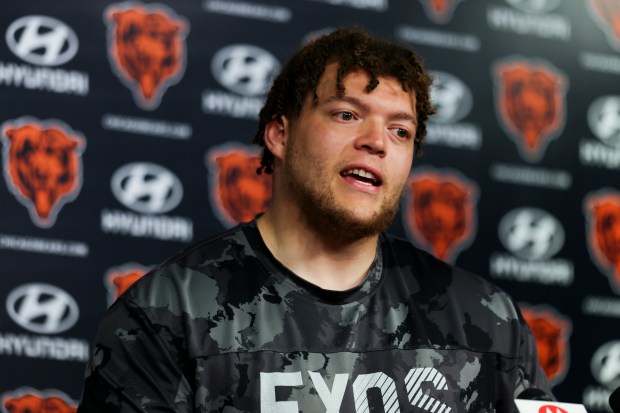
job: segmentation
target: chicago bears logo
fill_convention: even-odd
[[[430,250],[436,257],[449,262],[454,262],[458,253],[472,242],[476,228],[476,207],[478,190],[476,185],[463,178],[459,173],[451,172],[436,172],[429,170],[422,170],[411,175],[407,184],[405,200],[406,205],[403,209],[404,219],[409,234],[413,240],[423,248]]]
[[[422,3],[425,12],[428,18],[435,23],[444,24],[450,21],[452,17],[457,4],[464,0],[418,0]]]
[[[555,385],[563,380],[567,372],[570,360],[569,353],[569,339],[572,328],[572,322],[566,317],[558,314],[556,310],[546,306],[529,306],[524,304],[520,304],[523,316],[530,328],[536,341],[537,350],[540,364],[546,374],[550,384]]]
[[[616,0],[589,0],[588,5],[595,22],[605,31],[609,45],[617,51],[620,51],[620,3]]]
[[[500,121],[510,138],[517,143],[521,155],[526,161],[537,162],[542,158],[546,148],[552,139],[557,138],[563,129],[565,122],[565,95],[567,87],[566,77],[546,63],[536,63],[523,59],[511,59],[513,60],[495,64],[494,69],[496,85],[496,106]]]
[[[82,136],[59,121],[40,121],[33,118],[21,118],[14,121],[7,121],[2,126],[2,135],[5,178],[9,187],[18,200],[28,208],[33,222],[40,227],[49,228],[54,224],[59,211],[64,204],[76,198],[82,185],[82,171],[81,156],[85,146],[85,142]]]
[[[1,397],[3,411],[11,413],[77,413],[77,403],[73,401],[62,392],[52,390],[41,392],[28,388],[23,388],[13,392],[4,393]]]
[[[152,110],[158,107],[165,91],[170,86],[178,82],[182,76],[186,65],[186,53],[185,40],[188,30],[188,23],[163,5],[143,5],[136,3],[123,3],[110,6],[105,10],[105,20],[108,27],[108,44],[109,56],[114,70],[121,80],[132,90],[135,101],[143,109]]]
[[[107,271],[104,277],[104,282],[108,291],[108,304],[112,305],[116,299],[130,287],[134,283],[148,272],[152,268],[134,263],[129,263],[127,264],[111,268]]]
[[[608,276],[610,284],[616,293],[620,294],[620,192],[609,190],[604,190],[587,196],[584,202],[584,211],[586,218],[587,234],[589,247],[592,258],[604,274]]]
[[[240,222],[246,222],[254,219],[256,215],[266,210],[271,199],[272,189],[272,180],[271,175],[263,174],[257,174],[257,169],[260,164],[260,154],[256,148],[239,144],[229,144],[213,148],[206,154],[206,164],[209,171],[210,180],[210,197],[214,212],[224,226],[230,227]]]

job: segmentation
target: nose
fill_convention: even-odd
[[[355,142],[356,149],[365,151],[383,157],[386,155],[386,141],[387,137],[385,128],[379,121],[366,121],[359,131],[359,134]]]

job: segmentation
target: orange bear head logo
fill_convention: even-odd
[[[550,309],[545,306],[533,307],[521,305],[523,316],[530,328],[536,341],[539,362],[545,373],[550,383],[554,385],[560,382],[564,378],[567,371],[570,359],[568,350],[569,346],[569,338],[572,328],[572,324],[568,318],[563,316],[558,315],[556,311]]]
[[[464,0],[419,0],[422,4],[427,15],[429,19],[435,23],[442,24],[449,22],[451,18],[458,3]]]
[[[104,279],[105,284],[108,291],[108,304],[112,305],[116,299],[130,287],[134,283],[145,275],[152,268],[134,263],[131,263],[111,268],[106,273]]]
[[[616,0],[588,0],[589,7],[594,17],[595,22],[605,31],[610,46],[617,51],[620,51],[620,3]]]
[[[271,199],[272,189],[272,176],[263,173],[259,175],[256,171],[260,165],[260,154],[256,148],[242,145],[232,144],[211,149],[207,155],[206,162],[209,170],[211,187],[210,196],[214,211],[224,226],[229,227],[241,222],[247,222],[255,218],[257,214],[264,212],[268,207]]]
[[[438,258],[452,262],[456,259],[457,254],[472,240],[475,232],[476,222],[475,205],[477,201],[477,187],[455,173],[439,173],[428,171],[414,172],[409,179],[407,187],[406,206],[404,210],[404,219],[409,233],[419,245],[429,250]]]
[[[108,26],[108,34],[109,54],[115,71],[131,90],[138,105],[143,109],[152,110],[159,106],[165,90],[171,85],[179,81],[185,69],[186,61],[185,39],[189,25],[181,18],[176,16],[164,6],[149,5],[148,7],[137,4],[129,7],[112,5],[106,9],[106,22]]]
[[[1,398],[2,402],[2,406],[8,413],[77,413],[77,404],[69,399],[66,395],[55,391],[46,391],[42,393],[29,389],[23,389],[23,391],[12,392],[3,394]]]
[[[589,195],[584,202],[584,207],[587,220],[588,232],[588,244],[594,260],[599,267],[609,278],[611,286],[616,292],[620,293],[620,193],[611,191],[603,191],[597,194]]]
[[[516,142],[524,159],[531,162],[536,162],[541,159],[547,146],[551,140],[559,135],[565,123],[565,104],[566,78],[547,64],[534,64],[524,60],[519,60],[511,62],[495,64],[496,84],[496,104],[501,122],[511,138]]]
[[[81,155],[85,145],[84,140],[80,135],[57,122],[40,122],[31,118],[23,120],[5,122],[2,127],[6,181],[18,200],[28,207],[33,222],[38,226],[47,228],[54,224],[57,214],[64,203],[75,199],[81,187],[82,177]]]

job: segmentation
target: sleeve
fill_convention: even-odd
[[[78,409],[78,413],[97,412],[183,412],[191,410],[189,382],[183,372],[182,362],[175,354],[166,338],[165,326],[153,324],[139,307],[120,298],[110,309],[104,318],[99,328],[91,358],[87,366],[83,391]]]
[[[518,315],[518,319],[520,331],[519,362],[519,369],[515,386],[514,396],[515,398],[526,389],[533,388],[537,388],[545,393],[555,400],[555,397],[551,391],[550,386],[545,373],[540,365],[538,355],[537,347],[535,339],[518,306],[513,302]]]

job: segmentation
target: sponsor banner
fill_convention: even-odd
[[[36,15],[29,15],[18,18],[7,27],[5,34],[5,40],[10,51],[17,57],[28,64],[22,64],[0,61],[0,85],[10,86],[30,90],[85,96],[89,94],[89,75],[84,72],[63,69],[56,67],[69,63],[75,56],[79,49],[79,40],[73,29],[62,21],[50,16]]]
[[[546,285],[571,286],[574,281],[574,265],[571,260],[560,258],[552,258],[564,247],[565,237],[565,232],[560,222],[550,213],[541,209],[532,207],[524,207],[510,210],[501,220],[498,227],[498,237],[501,243],[509,253],[495,252],[491,254],[489,266],[490,275],[497,279],[507,279],[519,282],[532,282]]]
[[[565,95],[568,88],[568,78],[547,61],[516,56],[512,56],[495,62],[492,66],[494,84],[496,113],[500,124],[507,134],[516,144],[522,158],[529,162],[539,162],[543,157],[547,147],[552,140],[559,138],[565,124],[566,102]]]
[[[536,1],[528,0],[506,0],[513,8],[503,6],[495,5],[488,6],[486,16],[487,20],[487,24],[491,29],[513,33],[520,35],[534,36],[546,39],[553,39],[567,41],[571,40],[571,35],[572,29],[570,20],[562,15],[549,13],[558,7],[561,0],[540,0]]]
[[[441,259],[451,263],[455,262],[458,255],[472,243],[477,231],[477,205],[479,190],[477,184],[465,177],[460,172],[449,169],[434,169],[426,167],[420,167],[411,174],[406,185],[403,210],[403,220],[407,234],[414,243]]]
[[[620,75],[620,57],[616,55],[606,54],[585,51],[580,53],[579,60],[582,67],[587,70],[608,74],[616,75]]]
[[[82,134],[74,130],[63,122],[55,119],[42,121],[32,117],[25,116],[17,119],[4,122],[0,127],[3,150],[4,176],[10,192],[27,208],[33,223],[42,228],[49,228],[53,226],[62,207],[77,198],[82,186],[82,154],[87,144]]]
[[[0,249],[25,252],[64,256],[68,257],[87,258],[89,254],[89,245],[83,242],[75,241],[70,241],[55,239],[50,239],[35,237],[0,233]]]
[[[150,238],[161,240],[186,242],[193,240],[193,223],[191,219],[182,217],[170,217],[163,214],[171,211],[177,207],[183,198],[183,188],[179,178],[166,168],[157,164],[146,162],[133,162],[120,167],[113,175],[111,181],[111,190],[116,199],[123,205],[136,213],[105,208],[101,211],[101,228],[104,233],[116,234],[140,238]]]
[[[30,283],[21,285],[10,291],[6,298],[5,307],[9,317],[16,325],[33,334],[18,334],[7,332],[0,332],[0,354],[8,356],[42,359],[85,362],[89,356],[89,346],[87,341],[81,338],[49,337],[65,332],[75,326],[79,319],[80,311],[76,301],[72,296],[62,289],[54,285],[42,283]]]
[[[107,113],[102,116],[101,125],[103,129],[117,131],[127,133],[173,139],[184,140],[191,138],[193,132],[191,124],[177,122],[173,122],[161,120],[154,120],[145,118],[135,117]]]
[[[305,0],[310,1],[325,3],[336,6],[341,6],[353,8],[358,9],[370,10],[380,12],[384,12],[388,10],[389,4],[388,0]]]
[[[424,11],[428,19],[437,24],[444,24],[448,23],[452,19],[454,12],[456,8],[463,0],[445,0],[441,1],[433,0],[418,0],[422,3]]]
[[[189,23],[167,6],[160,4],[144,4],[137,2],[123,2],[108,6],[104,12],[104,22],[107,27],[108,57],[114,73],[131,91],[135,102],[142,110],[153,110],[159,107],[163,96],[169,87],[179,82],[185,72],[186,64],[186,40],[189,30]]]
[[[400,25],[395,28],[395,35],[397,39],[416,45],[420,45],[441,48],[451,49],[466,52],[475,53],[480,51],[481,47],[481,42],[479,38],[472,34],[443,31],[436,30],[420,27]]]
[[[470,114],[473,104],[473,96],[469,87],[455,75],[440,71],[431,71],[434,80],[431,90],[431,99],[438,112],[432,116],[427,125],[427,136],[424,143],[463,149],[479,150],[482,144],[482,132],[479,126],[459,121]]]
[[[261,157],[259,148],[254,145],[248,145],[233,142],[211,148],[205,155],[205,164],[209,173],[209,196],[214,214],[225,228],[231,227],[241,222],[247,222],[255,218],[257,214],[264,212],[267,208],[271,199],[272,189],[272,175],[264,173],[257,174]]]
[[[620,318],[620,298],[593,296],[589,295],[584,298],[581,309],[582,309],[583,314],[603,317],[616,318]]]
[[[603,274],[608,278],[610,286],[616,294],[620,294],[620,191],[609,188],[605,188],[588,194],[583,200],[583,209],[586,220],[586,239],[591,259]]]
[[[220,0],[205,0],[202,4],[203,11],[214,13],[238,17],[254,19],[280,23],[286,23],[290,21],[292,17],[292,11],[286,7],[242,1]]]
[[[6,391],[0,395],[0,408],[3,412],[18,413],[44,413],[48,412],[63,413],[73,413],[77,412],[77,401],[71,398],[63,392],[56,389],[48,389],[41,391],[28,387],[21,387],[11,391]]]
[[[573,181],[572,175],[568,171],[536,167],[498,163],[492,163],[489,170],[489,175],[494,181],[549,189],[562,190],[567,190],[571,188]]]
[[[539,362],[545,373],[551,386],[555,386],[563,381],[569,369],[570,363],[569,339],[572,331],[572,323],[569,317],[561,314],[554,308],[548,305],[537,305],[535,306],[524,303],[519,303],[521,311],[535,338],[538,352]]]
[[[271,53],[257,46],[246,44],[235,44],[224,47],[215,53],[211,62],[211,70],[214,77],[222,86],[231,92],[207,89],[202,94],[202,111],[207,114],[227,116],[235,118],[256,119],[263,105],[263,98],[270,86],[272,80],[280,70],[280,63]]]

